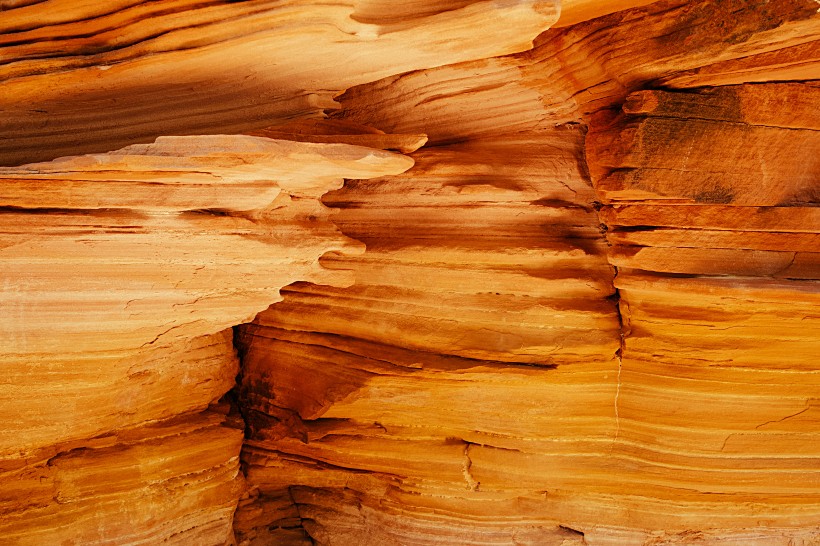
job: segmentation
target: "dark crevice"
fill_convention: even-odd
[[[614,306],[618,323],[619,341],[619,347],[616,351],[616,355],[620,361],[623,356],[625,346],[626,328],[621,306],[622,304],[622,299],[621,294],[618,288],[614,286],[614,282],[617,278],[619,274],[619,267],[612,265],[614,271],[613,282],[614,292],[608,299],[614,303]]]
[[[620,433],[619,399],[621,387],[621,377],[626,338],[628,334],[628,326],[625,320],[622,305],[627,305],[616,285],[616,281],[620,272],[618,266],[614,265],[608,255],[607,261],[612,269],[612,292],[606,299],[612,303],[618,326],[618,346],[613,357],[617,360],[616,384],[613,405],[615,428],[611,449],[614,449]],[[614,226],[609,226],[605,221],[601,211],[612,207],[613,205],[604,202],[604,198],[600,195],[591,178],[586,152],[586,140],[582,149],[580,162],[584,165],[583,174],[585,178],[596,193],[599,198],[591,203],[593,209],[598,214],[600,234],[607,248],[611,250],[612,244],[607,236],[610,231],[619,229]],[[630,231],[648,231],[654,229],[654,226],[636,226]],[[588,129],[583,132],[586,139]]]
[[[143,218],[147,216],[143,212],[137,209],[121,208],[67,208],[45,207],[24,207],[5,205],[0,207],[0,214],[19,214],[65,216],[101,216],[134,217]]]
[[[298,516],[300,520],[300,526],[304,536],[308,541],[309,539],[311,545],[315,546],[316,542],[314,538],[310,534],[304,524],[305,518],[302,516],[300,504],[296,502],[293,492],[293,486],[289,486],[287,489],[289,497],[292,503],[296,510]]]
[[[241,324],[233,327],[233,344],[238,360],[238,371],[234,386],[225,396],[235,404],[236,411],[241,415],[241,422],[244,427],[244,441],[242,447],[243,452],[247,444],[247,440],[251,438],[251,425],[254,421],[253,410],[249,410],[243,396],[243,390],[245,366],[245,360],[249,345],[242,327],[246,325]],[[303,537],[315,546],[316,542],[304,524],[306,518],[302,517],[301,508],[293,496],[293,486],[288,486],[287,492],[299,518],[299,526],[295,528],[302,531]],[[248,465],[240,454],[240,470],[247,483],[248,477]]]
[[[613,232],[622,233],[640,232],[653,231],[659,230],[664,228],[658,226],[644,225],[632,225],[630,226],[618,226],[613,229]],[[608,231],[610,228],[608,226],[604,225],[604,228]]]
[[[242,386],[244,378],[244,360],[246,352],[246,346],[240,340],[240,329],[243,325],[237,325],[232,328],[233,334],[233,345],[238,361],[238,372],[236,377],[234,386],[230,392],[237,402],[238,410],[242,417],[244,424],[244,437],[248,439],[248,423],[249,421],[245,404],[242,403]],[[242,471],[246,476],[246,470],[243,465]]]
[[[242,456],[245,445],[245,441],[248,437],[248,418],[246,414],[246,410],[241,398],[241,387],[243,380],[243,374],[244,368],[243,364],[244,352],[238,341],[240,324],[232,328],[232,342],[238,362],[238,370],[233,387],[225,396],[233,400],[236,406],[236,410],[239,414],[243,428],[243,441],[240,448],[239,469],[246,484],[248,483],[248,470],[247,465]],[[237,502],[232,521],[235,522],[236,512],[240,508],[241,502]],[[235,523],[232,523],[232,531],[234,535],[236,534]]]
[[[583,532],[567,526],[565,525],[558,525],[558,528],[571,534],[583,537],[585,536],[585,533]]]

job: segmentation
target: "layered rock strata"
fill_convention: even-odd
[[[403,176],[351,183],[325,200],[342,211],[333,219],[343,231],[368,245],[364,256],[328,262],[328,266],[354,270],[358,282],[350,289],[336,289],[300,283],[287,289],[284,301],[258,316],[252,325],[242,328],[243,362],[241,403],[249,428],[244,454],[251,493],[237,513],[241,539],[272,544],[294,535],[294,514],[301,516],[307,534],[322,543],[416,543],[440,540],[509,541],[511,536],[536,541],[578,536],[533,514],[563,490],[592,488],[602,460],[580,454],[606,450],[616,430],[611,409],[617,369],[618,325],[612,278],[592,201],[595,197],[578,164],[584,135],[578,126],[571,126],[501,141],[477,141],[415,152],[416,167]]]
[[[704,520],[719,531],[702,527],[706,541],[717,541],[734,527],[745,543],[775,544],[818,540],[818,437],[814,427],[820,329],[818,280],[820,276],[820,224],[817,215],[820,142],[815,105],[820,98],[820,90],[813,83],[730,86],[686,92],[642,91],[629,96],[619,115],[594,119],[585,144],[593,181],[606,204],[600,213],[606,223],[611,262],[615,265],[625,335],[618,405],[619,431],[615,454],[625,462],[621,479],[643,484],[629,486],[630,495],[640,496],[645,487],[658,502],[644,525],[651,528],[677,526],[681,532]]]
[[[820,352],[817,88],[820,17],[816,0],[508,1],[388,1],[108,2],[0,0],[0,132],[0,349],[0,544],[278,544],[729,544],[790,546],[820,542],[817,356]]]
[[[0,164],[14,164],[51,159],[63,155],[108,151],[128,144],[152,142],[159,135],[230,133],[258,129],[299,117],[320,117],[323,109],[337,107],[332,97],[350,86],[417,69],[529,50],[535,37],[559,18],[558,0],[471,1],[467,0],[420,0],[402,6],[382,0],[327,2],[312,0],[258,0],[242,2],[183,0],[144,3],[138,0],[120,0],[102,3],[52,0],[45,2],[14,2],[0,20],[0,79],[6,80],[0,91],[0,131],[7,136],[0,144]]]
[[[359,252],[361,245],[342,235],[329,218],[332,212],[318,200],[324,192],[341,186],[343,178],[395,174],[410,168],[412,160],[400,154],[353,145],[307,143],[240,136],[162,137],[150,145],[134,145],[115,152],[0,169],[0,268],[3,274],[0,326],[2,336],[0,406],[5,417],[0,436],[0,497],[5,498],[0,536],[12,543],[39,544],[49,542],[154,544],[166,539],[176,543],[221,544],[231,535],[231,516],[242,488],[237,459],[242,439],[240,420],[227,427],[223,418],[202,412],[234,385],[238,367],[230,326],[249,319],[279,298],[279,288],[300,279],[347,286],[351,275],[322,267],[318,259],[331,252]]]
[[[815,435],[811,429],[818,345],[817,306],[816,130],[817,87],[810,83],[742,85],[684,92],[634,91],[660,84],[683,87],[811,77],[816,71],[817,7],[810,2],[726,5],[718,2],[662,2],[542,34],[533,52],[416,72],[353,88],[341,96],[338,117],[391,131],[427,133],[431,144],[415,154],[416,168],[396,178],[350,184],[324,199],[343,210],[336,220],[342,231],[366,243],[366,254],[342,261],[358,273],[355,286],[338,290],[301,284],[289,288],[283,300],[240,331],[243,355],[242,402],[250,426],[244,450],[250,493],[237,510],[237,536],[248,543],[429,544],[441,541],[489,544],[633,544],[704,543],[782,544],[818,540]]]
[[[20,461],[3,460],[0,532],[3,543],[35,546],[45,544],[224,544],[232,540],[231,521],[237,499],[244,489],[237,456],[243,439],[241,419],[226,417],[224,409],[215,411],[206,411],[132,429],[122,429],[76,444],[80,446],[55,454],[52,448],[46,458],[43,454]]]

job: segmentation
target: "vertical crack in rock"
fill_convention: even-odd
[[[616,431],[614,436],[614,440],[618,439],[620,432],[620,421],[618,405],[620,393],[621,385],[622,359],[620,349],[617,356],[618,362],[618,367],[617,380],[616,391],[614,401],[614,410],[616,425]],[[621,333],[621,337],[623,340],[623,336]]]
[[[615,423],[615,432],[610,451],[613,449],[620,434],[620,425],[619,402],[622,380],[623,358],[625,348],[626,330],[621,306],[623,302],[620,291],[616,285],[616,280],[619,274],[619,267],[613,264],[611,259],[608,255],[608,261],[613,270],[612,283],[613,292],[608,299],[613,302],[618,325],[619,346],[615,353],[618,365],[616,379],[616,386],[613,404]],[[611,249],[612,245],[607,236],[610,227],[604,220],[601,210],[611,205],[605,205],[597,199],[592,206],[598,216],[600,231],[607,247]],[[594,189],[599,199],[603,198],[593,182],[590,173],[585,144],[582,150],[580,162],[582,166],[582,171],[588,182]],[[585,140],[588,130],[585,126],[584,135]]]
[[[289,486],[287,489],[288,495],[296,510],[297,514],[299,518],[299,524],[302,530],[305,537],[309,540],[311,545],[315,545],[316,543],[315,539],[311,535],[307,529],[304,524],[305,518],[303,517],[301,508],[299,504],[295,499],[293,492],[293,486]]]
[[[618,367],[616,383],[616,390],[614,400],[614,409],[616,429],[613,441],[614,448],[614,442],[618,439],[620,432],[619,400],[621,387],[621,377],[623,365],[623,356],[625,348],[625,333],[623,317],[621,309],[621,296],[618,288],[614,288],[613,300],[615,301],[615,307],[618,323],[619,347],[616,351],[615,355],[618,362]],[[613,286],[619,272],[617,266],[613,266],[614,273],[613,280]]]
[[[615,353],[618,363],[614,401],[614,410],[616,430],[613,440],[613,446],[620,433],[620,419],[618,406],[621,387],[622,362],[625,345],[625,333],[623,316],[621,310],[621,294],[615,284],[619,271],[618,267],[612,264],[611,259],[607,258],[613,270],[612,284],[613,292],[608,298],[613,302],[618,324],[619,346]],[[607,247],[612,247],[606,235],[610,228],[600,213],[605,206],[600,200],[592,202],[592,206],[598,217],[601,235]],[[581,150],[581,155],[579,159],[582,175],[597,194],[598,199],[602,198],[592,181],[586,150],[586,143]],[[585,142],[588,132],[588,127],[584,123],[583,132]]]
[[[241,325],[233,326],[233,344],[238,358],[238,371],[235,384],[230,394],[235,403],[244,423],[244,437],[246,441],[253,438],[253,421],[254,417],[243,402],[241,391],[245,376],[248,344],[241,341],[242,334]],[[292,484],[285,489],[286,494],[295,511],[298,518],[298,524],[286,526],[289,531],[301,531],[302,537],[312,545],[317,543],[304,524],[305,520],[302,513],[302,508],[295,498]],[[248,484],[250,481],[248,473],[248,465],[244,460],[240,466],[240,471]],[[232,528],[235,536],[237,532],[235,520]],[[247,539],[239,541],[239,545],[248,543]],[[241,502],[237,506],[237,512],[241,507]]]
[[[468,489],[472,491],[478,491],[480,486],[480,482],[476,481],[471,473],[472,461],[469,455],[469,451],[472,445],[470,442],[465,442],[464,452],[463,450],[464,459],[462,471]]]

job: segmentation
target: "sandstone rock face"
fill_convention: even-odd
[[[82,446],[45,458],[27,459],[24,465],[3,469],[3,518],[0,528],[4,543],[33,545],[66,543],[83,544],[192,544],[225,543],[230,538],[230,520],[243,485],[237,454],[242,441],[241,422],[233,423],[218,411],[205,412],[96,438],[84,442]]]
[[[207,405],[231,388],[237,369],[230,336],[220,332],[254,316],[257,311],[278,300],[280,287],[301,279],[347,285],[347,274],[326,271],[317,261],[324,253],[357,247],[331,224],[328,209],[317,200],[323,193],[342,184],[342,177],[396,173],[411,167],[413,160],[397,154],[341,144],[309,144],[238,135],[203,137],[161,137],[153,145],[134,145],[109,154],[64,158],[48,163],[0,169],[8,211],[1,215],[4,244],[0,258],[4,273],[2,325],[4,362],[8,364],[12,380],[3,386],[5,403],[31,416],[31,422],[12,414],[0,453],[24,452],[58,440],[77,439],[109,430],[101,419],[104,414],[118,415],[117,425],[138,423]],[[46,393],[56,385],[64,385],[64,394],[85,416],[71,409],[55,419]],[[180,383],[203,395],[174,403]]]
[[[818,257],[817,191],[820,166],[817,159],[816,112],[806,104],[817,101],[817,88],[809,84],[769,84],[724,87],[683,93],[644,91],[628,97],[622,113],[611,120],[594,120],[587,136],[587,155],[593,181],[607,204],[601,212],[607,226],[611,263],[617,267],[624,340],[618,410],[620,425],[616,452],[633,464],[623,479],[644,482],[646,475],[653,476],[652,496],[680,508],[660,521],[654,514],[648,525],[693,528],[698,519],[718,528],[734,527],[744,543],[782,543],[817,540],[816,432],[810,425],[817,388],[815,355],[818,348]],[[703,530],[707,541],[725,540],[730,531]]]
[[[147,4],[138,0],[119,0],[103,3],[51,0],[14,7],[0,22],[3,56],[0,75],[6,81],[0,94],[0,108],[4,113],[1,132],[9,135],[0,148],[0,164],[21,163],[63,155],[111,150],[136,142],[149,142],[159,135],[226,133],[256,129],[296,117],[321,115],[322,109],[335,107],[333,96],[347,87],[412,70],[527,50],[533,39],[559,17],[558,0],[515,0],[509,1],[417,0],[400,9],[386,0],[327,2],[312,0],[256,0],[244,2],[185,0]]]
[[[161,137],[153,144],[130,146],[114,152],[0,169],[3,202],[0,262],[3,274],[0,326],[4,379],[0,387],[0,403],[5,417],[0,438],[4,523],[0,535],[15,543],[152,544],[165,540],[186,544],[224,543],[231,534],[230,522],[241,488],[238,457],[242,438],[240,419],[230,426],[202,411],[233,387],[239,369],[230,329],[281,298],[278,289],[299,279],[338,285],[351,284],[350,274],[326,269],[318,261],[325,253],[359,251],[362,246],[339,232],[319,198],[328,190],[340,187],[344,178],[398,174],[413,165],[412,159],[396,153],[345,144],[314,144],[235,134],[231,136]],[[163,432],[167,419],[180,419],[182,429]]]
[[[423,1],[400,4],[384,1],[114,2],[0,0],[0,111],[0,368],[0,544],[381,545],[385,544],[792,545],[820,543],[820,364],[820,56],[820,6],[815,0]]]

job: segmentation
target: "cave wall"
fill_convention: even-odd
[[[543,33],[535,49],[518,55],[415,72],[352,88],[338,99],[343,108],[331,116],[401,132],[424,132],[430,143],[413,155],[417,165],[400,176],[348,184],[323,200],[342,211],[334,220],[343,232],[368,245],[364,255],[338,260],[338,267],[356,270],[356,285],[338,290],[299,283],[286,289],[285,299],[239,330],[243,357],[242,400],[249,426],[243,453],[250,490],[237,512],[239,537],[260,544],[290,540],[328,544],[427,544],[441,542],[494,544],[779,543],[818,539],[817,437],[813,429],[818,324],[816,187],[818,179],[815,83],[775,83],[817,73],[810,57],[778,55],[816,32],[815,6],[780,5],[777,20],[754,3],[664,2]]]
[[[820,280],[820,140],[818,130],[820,6],[814,0],[664,1],[382,2],[74,2],[1,1],[0,165],[0,368],[0,409],[0,544],[143,544],[810,544],[820,539],[817,423]]]

